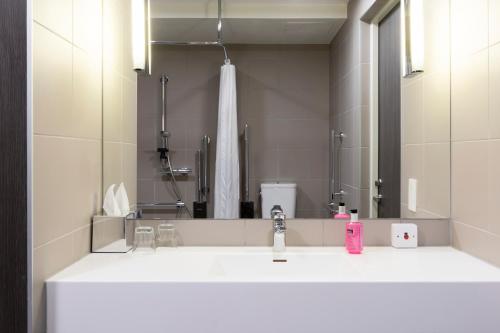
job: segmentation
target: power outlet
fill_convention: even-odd
[[[416,248],[418,244],[418,230],[416,224],[406,223],[395,223],[391,225],[392,242],[392,246],[396,248]]]

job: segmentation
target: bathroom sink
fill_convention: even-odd
[[[135,333],[139,332],[210,333],[297,333],[366,332],[375,333],[470,332],[497,333],[500,326],[500,270],[473,257],[449,247],[431,247],[401,250],[386,247],[366,248],[362,255],[348,255],[343,248],[327,247],[288,248],[284,258],[287,262],[275,262],[271,247],[180,247],[171,249],[159,249],[155,252],[139,252],[123,254],[91,254],[47,280],[48,333]]]

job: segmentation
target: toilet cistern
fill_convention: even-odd
[[[273,251],[278,253],[285,252],[286,247],[285,244],[285,236],[286,228],[285,215],[280,205],[274,205],[271,211],[271,217],[273,220],[273,226],[274,236]]]

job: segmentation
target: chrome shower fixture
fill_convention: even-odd
[[[161,205],[176,207],[178,218],[182,210],[186,211],[190,217],[192,217],[191,213],[183,200],[181,192],[177,183],[176,176],[186,176],[192,173],[192,169],[187,167],[178,168],[174,168],[171,160],[169,142],[170,133],[167,129],[167,84],[169,80],[167,74],[162,74],[160,78],[162,103],[161,108],[161,127],[160,132],[161,146],[156,149],[160,154],[160,162],[161,166],[160,175],[168,177],[171,184],[171,188],[174,194],[175,194],[176,202],[172,204],[167,203]]]

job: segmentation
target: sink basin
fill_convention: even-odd
[[[204,248],[182,247],[173,249],[158,249],[155,253],[91,254],[56,275],[47,281],[48,333],[135,333],[139,332],[212,333],[303,333],[360,332],[381,333],[464,332],[497,333],[500,324],[500,269],[449,247],[432,247],[402,250],[383,247],[366,249],[363,255],[348,255],[343,248],[325,247],[286,248],[286,262],[274,262],[271,248],[247,247]]]

